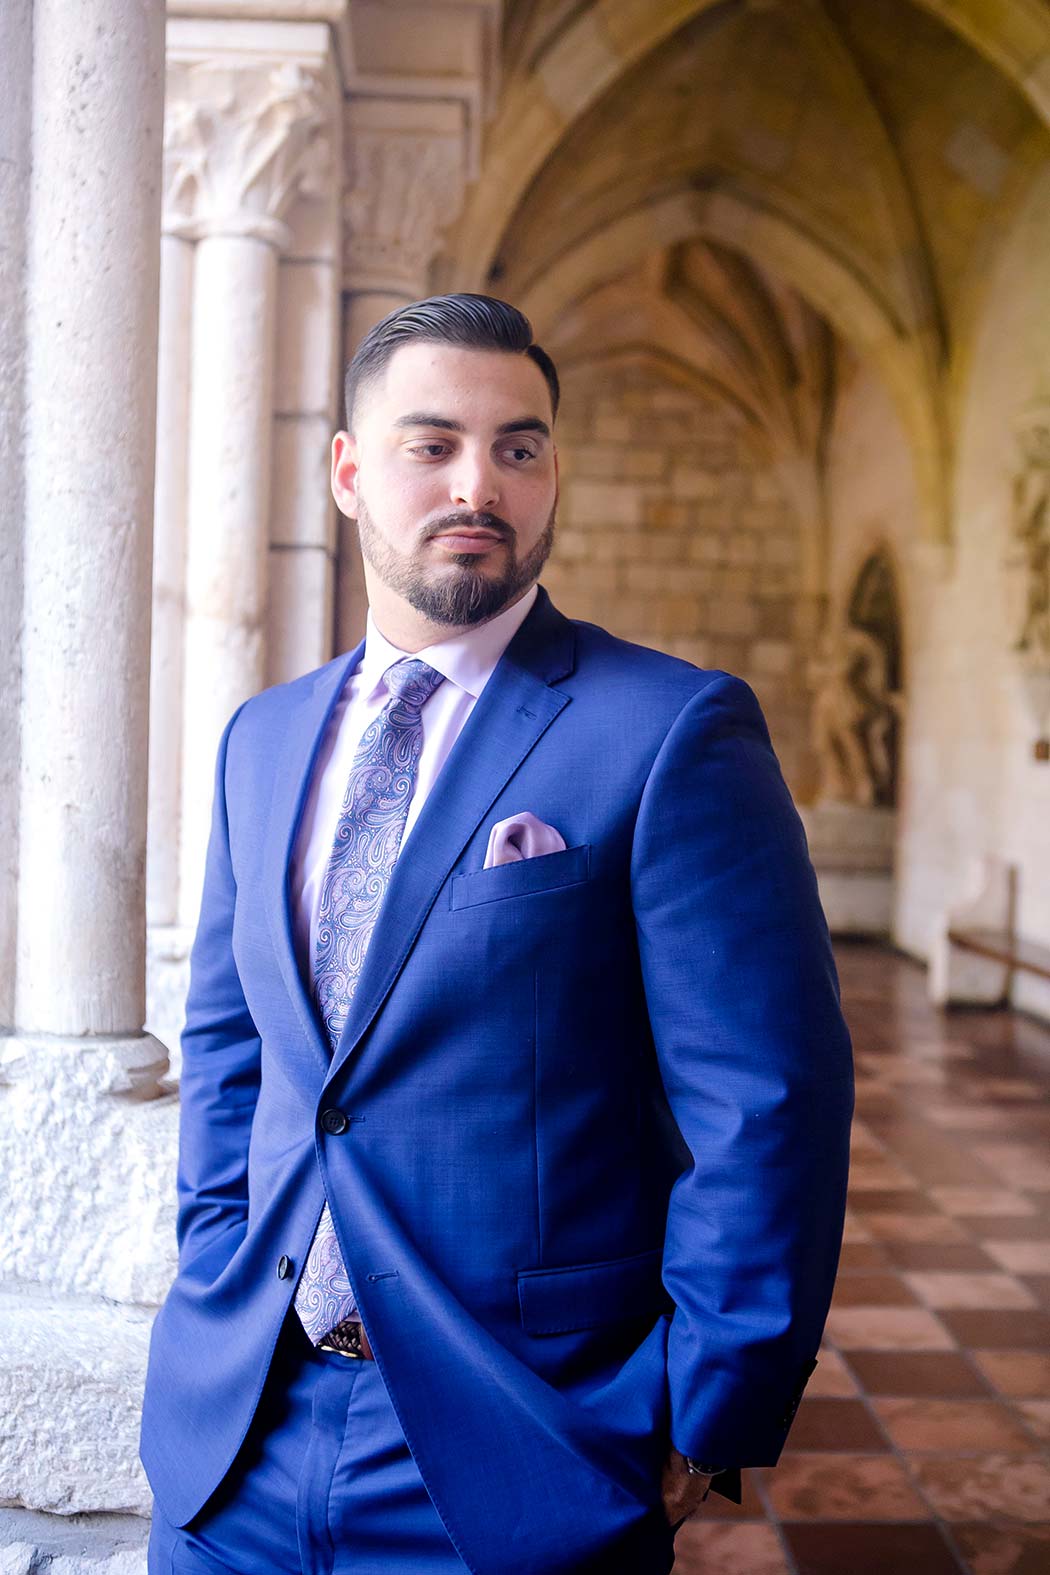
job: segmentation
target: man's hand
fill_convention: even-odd
[[[676,1527],[680,1522],[694,1513],[706,1497],[709,1489],[710,1479],[690,1473],[685,1463],[685,1457],[671,1445],[665,1460],[662,1473],[661,1487],[664,1509],[669,1525]]]

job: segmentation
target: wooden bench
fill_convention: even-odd
[[[1008,969],[1007,992],[1015,970],[1027,971],[1050,981],[1050,947],[1018,937],[1010,931],[987,928],[963,928],[950,926],[948,932],[949,943],[964,950],[1002,965]]]
[[[999,1005],[1008,1002],[1015,972],[1024,971],[1050,981],[1050,946],[1018,936],[1016,928],[1017,868],[992,855],[982,859],[974,897],[964,905],[943,915],[930,952],[929,995],[936,1005],[968,1004]]]

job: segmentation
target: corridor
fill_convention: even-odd
[[[824,1350],[777,1470],[749,1472],[741,1509],[715,1497],[679,1535],[675,1575],[1023,1575],[1047,1575],[1050,1559],[1050,1030],[1013,1013],[969,1010],[940,1014],[927,1004],[924,971],[887,951],[855,944],[838,946],[838,963],[857,1061],[857,1109],[846,1243]]]

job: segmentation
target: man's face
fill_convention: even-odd
[[[557,490],[557,468],[549,391],[540,369],[525,355],[413,342],[396,350],[381,377],[359,389],[353,435],[338,433],[333,444],[332,488],[343,513],[357,519],[363,556],[375,579],[432,623],[458,627],[485,621],[515,599],[537,578],[553,544]]]

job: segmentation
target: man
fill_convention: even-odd
[[[714,1487],[737,1498],[740,1466],[776,1463],[821,1337],[841,1240],[853,1071],[830,945],[801,828],[752,692],[743,684],[562,617],[536,582],[554,539],[558,377],[521,313],[488,297],[452,295],[390,314],[365,338],[347,373],[348,430],[334,438],[332,476],[337,504],[358,521],[370,608],[365,642],[316,673],[253,698],[232,718],[219,749],[214,818],[185,1026],[179,1182],[180,1273],[154,1325],[141,1448],[157,1501],[150,1570],[413,1575],[466,1568],[480,1575],[655,1575],[672,1567],[674,1530]]]

